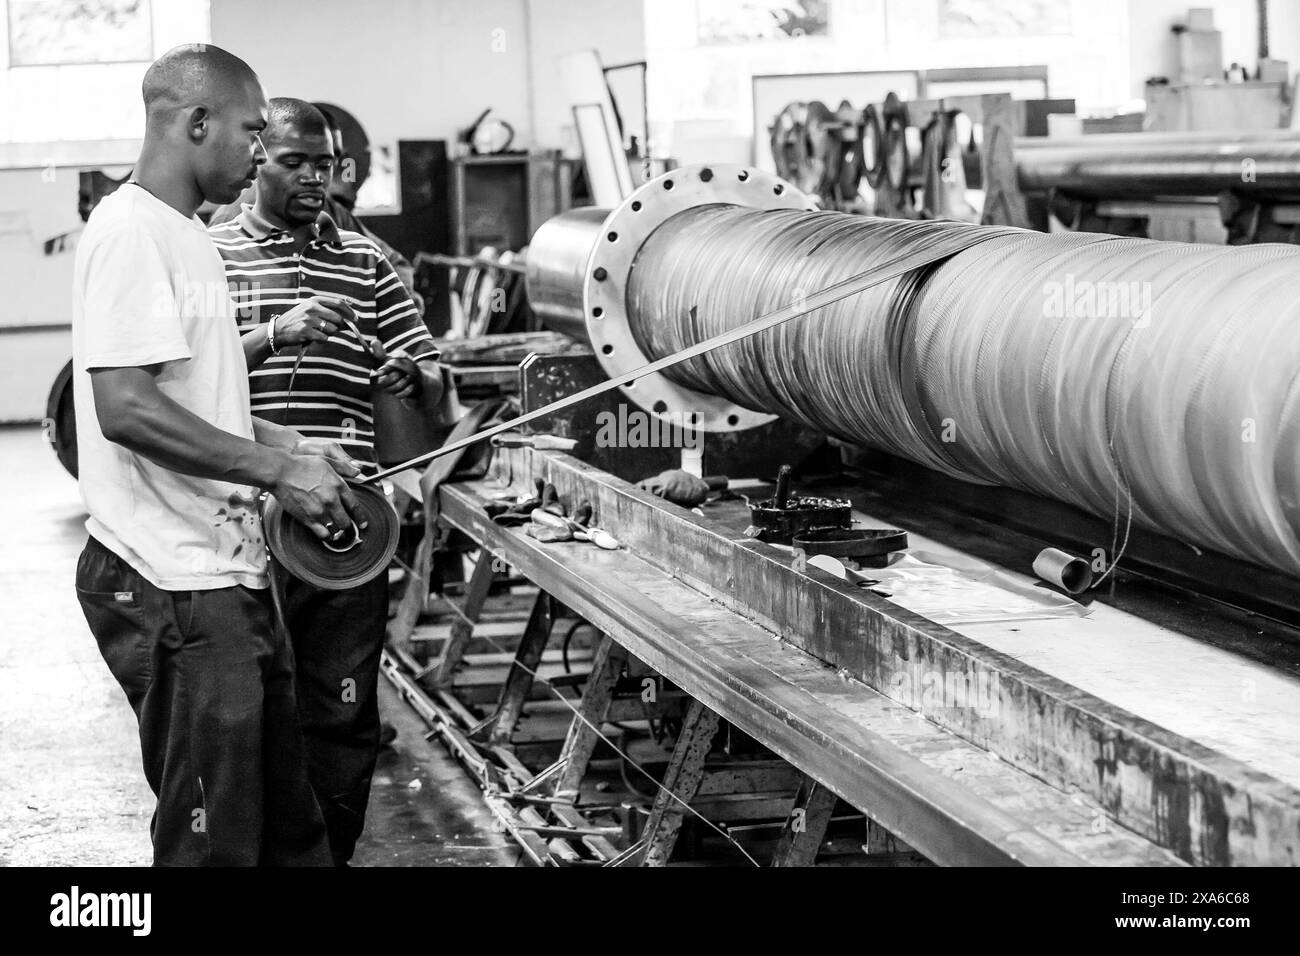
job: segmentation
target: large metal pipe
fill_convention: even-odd
[[[586,323],[582,302],[587,259],[599,239],[601,227],[611,211],[596,207],[578,207],[551,218],[538,229],[529,245],[526,261],[526,282],[530,307],[547,327],[581,341],[587,341]]]
[[[1300,131],[1280,130],[1268,131],[1197,133],[1128,133],[1088,135],[1066,139],[1023,137],[1015,139],[1015,158],[1020,188],[1026,191],[1058,190],[1085,198],[1134,198],[1212,196],[1227,190],[1284,201],[1300,199]]]
[[[885,220],[812,210],[770,178],[745,203],[706,187],[715,179],[735,180],[734,167],[694,168],[645,186],[603,222],[585,259],[581,299],[587,337],[611,372],[661,357],[817,291],[915,244],[951,243],[952,257],[789,324],[675,367],[660,384],[640,382],[626,394],[652,412],[680,414],[707,400],[713,427],[743,427],[746,415],[782,415],[863,445],[884,449],[965,480],[1021,488],[1293,574],[1300,574],[1300,310],[1300,250],[1290,246],[1217,247],[1082,234],[1054,235],[949,222]],[[552,298],[572,318],[579,293],[571,286]],[[781,209],[762,208],[761,195],[780,200]]]

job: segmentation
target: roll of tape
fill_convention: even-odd
[[[270,552],[287,571],[299,579],[328,590],[344,590],[369,582],[387,569],[397,549],[399,530],[398,515],[382,491],[368,485],[351,485],[359,507],[359,516],[366,525],[364,531],[355,526],[340,542],[331,545],[321,540],[304,524],[290,516],[273,496],[268,495],[263,512],[264,533]]]

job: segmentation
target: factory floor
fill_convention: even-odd
[[[123,695],[111,677],[86,626],[73,590],[74,566],[85,539],[83,510],[74,480],[64,472],[37,426],[0,428],[0,488],[9,543],[0,552],[0,595],[7,609],[0,650],[0,865],[148,865],[151,855],[148,829],[154,799],[142,775],[134,719]],[[361,866],[470,865],[515,866],[521,854],[515,844],[494,831],[476,787],[442,748],[423,741],[423,726],[381,678],[381,713],[399,731],[395,744],[382,752],[374,779],[366,830],[352,864]]]

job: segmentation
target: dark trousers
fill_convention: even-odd
[[[300,580],[277,567],[274,578],[282,587],[285,622],[291,637],[295,657],[299,718],[306,744],[309,778],[324,816],[335,864],[342,865],[350,860],[362,831],[379,747],[378,675],[388,613],[388,587],[386,574],[358,587],[339,591],[325,590]]]
[[[274,622],[268,592],[239,587],[178,593],[160,590],[92,537],[80,557],[76,577],[77,597],[107,665],[125,693],[137,717],[145,775],[158,800],[151,825],[155,865],[289,866],[330,864],[325,827],[309,784],[295,698],[292,651]]]

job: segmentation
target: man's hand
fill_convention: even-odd
[[[274,324],[274,339],[277,350],[289,347],[304,346],[323,341],[343,327],[345,320],[356,324],[356,315],[350,306],[342,300],[319,296],[313,296],[272,320]]]
[[[355,478],[361,475],[361,469],[339,443],[323,439],[314,439],[302,438],[294,446],[291,452],[295,455],[305,455],[321,457],[328,461],[337,474],[345,478]]]
[[[383,363],[372,374],[380,387],[400,399],[413,398],[420,395],[424,383],[420,368],[410,356],[399,350],[390,356],[386,354],[381,344],[375,341],[373,347],[375,359]]]
[[[287,512],[305,525],[324,541],[343,538],[354,521],[364,529],[365,525],[355,496],[327,459],[316,455],[289,455],[270,490]]]

